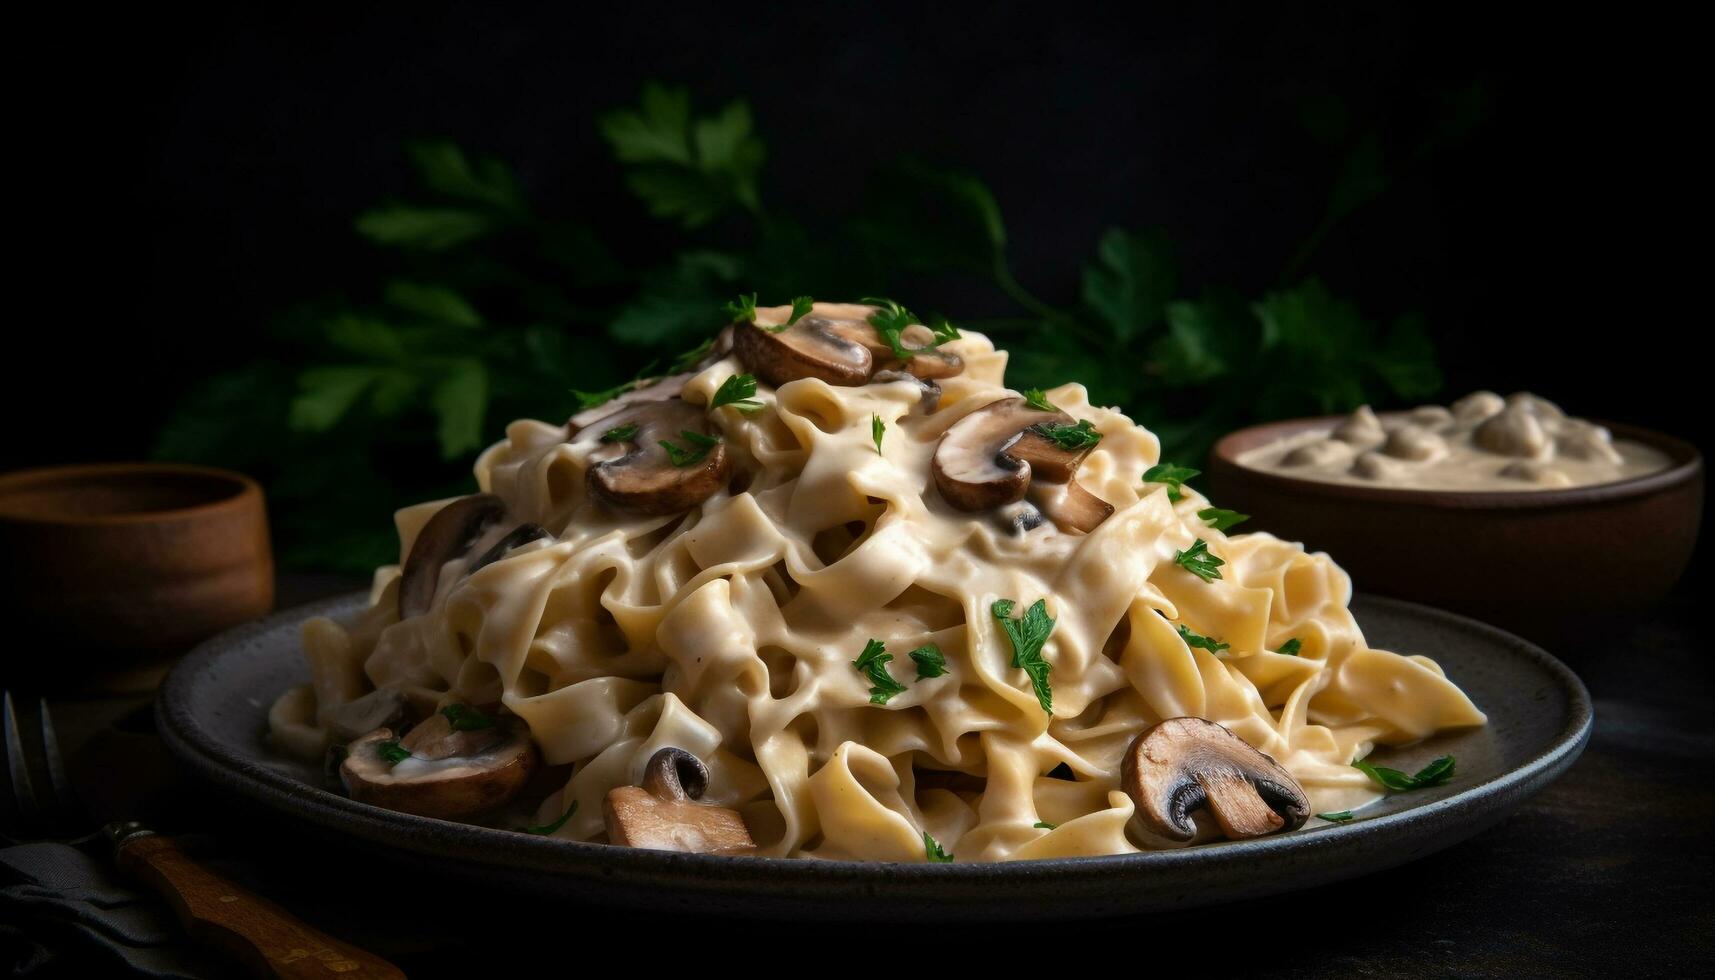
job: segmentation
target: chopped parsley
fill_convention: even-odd
[[[872,413],[872,436],[878,455],[882,455],[882,446],[886,428],[886,424],[880,418],[878,414]]]
[[[1045,821],[1039,821],[1033,824],[1033,827],[1038,829],[1053,830],[1057,829],[1057,824],[1052,823]]]
[[[935,346],[954,340],[960,339],[962,335],[957,328],[953,325],[943,316],[936,314],[931,317],[932,322],[928,325],[932,333]]]
[[[907,686],[890,676],[886,665],[895,658],[885,652],[885,643],[871,638],[858,658],[852,662],[854,668],[867,677],[872,685],[869,691],[871,704],[885,704],[893,697],[905,691]]]
[[[1010,618],[1016,603],[1012,600],[1001,599],[991,604],[991,614],[1000,624],[1010,641],[1014,652],[1011,666],[1025,670],[1030,679],[1037,698],[1044,711],[1052,715],[1052,692],[1049,680],[1051,665],[1043,658],[1042,650],[1056,623],[1046,612],[1045,600],[1039,599],[1017,620]]]
[[[1048,401],[1042,389],[1038,388],[1032,388],[1025,391],[1023,396],[1028,405],[1040,411],[1059,411],[1059,409]]]
[[[710,337],[694,348],[676,356],[670,369],[671,373],[681,373],[690,369],[711,350],[715,341],[715,337]]]
[[[666,440],[660,440],[659,445],[665,449],[673,466],[683,468],[700,463],[708,454],[711,449],[720,443],[718,439],[687,430],[682,430],[679,436],[694,448],[684,448]]]
[[[936,644],[927,644],[909,652],[908,657],[917,665],[916,679],[925,679],[943,676],[947,673],[945,656]]]
[[[398,739],[381,741],[377,747],[378,756],[390,765],[394,765],[411,757],[412,753],[402,747]]]
[[[1161,483],[1167,485],[1169,501],[1176,503],[1183,499],[1183,483],[1201,474],[1200,470],[1169,463],[1160,463],[1147,470],[1143,476],[1143,483]]]
[[[923,836],[926,858],[931,863],[950,863],[954,862],[954,856],[947,853],[937,841],[927,832],[923,832]]]
[[[785,324],[779,328],[775,328],[777,332],[793,325],[812,310],[814,301],[811,296],[799,296],[791,299],[791,312]]]
[[[712,411],[729,405],[744,414],[749,415],[762,411],[765,406],[753,397],[757,389],[757,379],[749,374],[736,374],[727,378],[717,390],[710,405]]]
[[[1303,644],[1299,638],[1294,637],[1285,642],[1282,646],[1274,651],[1275,653],[1291,656],[1299,656]]]
[[[1441,785],[1449,781],[1454,776],[1455,762],[1454,756],[1448,755],[1435,759],[1414,775],[1409,775],[1399,770],[1371,765],[1367,760],[1356,760],[1350,764],[1363,772],[1384,788],[1394,792],[1411,791]]]
[[[724,304],[723,310],[733,323],[742,321],[754,323],[756,314],[757,302],[757,294],[753,292],[747,295],[740,294],[735,301]]]
[[[496,723],[494,718],[475,708],[465,704],[454,703],[440,709],[440,713],[448,719],[453,729],[459,731],[474,731],[492,728]]]
[[[1315,814],[1318,818],[1332,822],[1341,823],[1352,820],[1354,815],[1351,810],[1345,810],[1341,811]]]
[[[877,310],[868,318],[868,322],[874,326],[882,340],[889,345],[895,357],[901,360],[909,359],[921,350],[905,347],[902,341],[902,332],[917,321],[915,314],[889,298],[866,297],[861,302],[876,306]],[[933,349],[934,343],[925,349]]]
[[[1177,631],[1187,646],[1201,648],[1216,653],[1229,649],[1231,645],[1194,632],[1184,625],[1180,624],[1176,626]]]
[[[578,807],[578,802],[574,799],[571,804],[561,816],[548,824],[537,826],[527,826],[516,828],[521,832],[536,835],[552,835],[565,825],[576,812]]]
[[[1251,516],[1231,510],[1220,508],[1211,507],[1198,510],[1196,515],[1212,529],[1223,532],[1248,520]]]
[[[1206,540],[1198,539],[1190,549],[1175,551],[1174,562],[1206,582],[1222,578],[1219,567],[1225,564],[1224,560],[1208,552]]]
[[[633,439],[639,430],[639,426],[635,424],[629,424],[608,429],[599,440],[604,443],[613,443],[629,441]]]
[[[1090,448],[1100,442],[1102,435],[1094,429],[1093,424],[1090,420],[1086,419],[1073,424],[1063,425],[1039,424],[1030,428],[1052,441],[1060,448],[1066,450],[1076,450]]]
[[[593,392],[571,389],[572,394],[578,399],[580,411],[600,406],[655,379],[652,378],[636,378],[607,389]]]

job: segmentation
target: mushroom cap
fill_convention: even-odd
[[[393,729],[381,728],[352,742],[340,770],[341,779],[352,800],[396,811],[443,819],[463,819],[496,809],[511,800],[524,786],[537,765],[538,755],[526,728],[514,722],[502,721],[497,741],[477,754],[429,759],[414,756],[391,765],[379,755],[379,745],[394,739]]]
[[[696,373],[682,373],[663,377],[639,385],[618,395],[606,402],[581,411],[571,416],[567,424],[568,438],[574,437],[584,429],[629,407],[644,402],[659,402],[678,398],[687,382],[694,377]]]
[[[1034,479],[1054,484],[1067,484],[1067,489],[1055,495],[1071,505],[1063,517],[1077,519],[1067,522],[1055,517],[1064,526],[1081,525],[1102,508],[1113,509],[1080,487],[1074,490],[1073,476],[1091,448],[1065,449],[1038,431],[1039,426],[1074,424],[1070,415],[1058,410],[1046,411],[1032,407],[1021,397],[1008,397],[995,402],[966,416],[944,433],[936,449],[932,467],[937,488],[953,507],[968,511],[991,509],[1022,500]]]
[[[1301,827],[1309,816],[1309,801],[1298,781],[1271,757],[1253,747],[1225,727],[1200,717],[1171,718],[1140,734],[1127,749],[1122,763],[1121,786],[1135,802],[1139,819],[1149,830],[1167,839],[1184,842],[1192,841],[1197,829],[1191,813],[1207,807],[1226,838],[1241,839]]]
[[[506,507],[500,497],[490,494],[477,494],[453,501],[434,514],[419,532],[402,568],[398,598],[398,617],[402,620],[425,613],[433,605],[443,564],[463,555],[484,532],[504,518]]]
[[[873,328],[860,321],[835,320],[812,313],[801,318],[794,324],[777,333],[752,321],[734,324],[734,351],[754,376],[775,387],[806,378],[816,378],[835,386],[851,387],[866,384],[874,372],[876,361],[868,345],[858,338],[865,329],[873,335]]]
[[[1089,533],[1114,513],[1114,506],[1087,490],[1074,479],[1062,484],[1034,484],[1031,491],[1032,499],[1037,500],[1041,509],[1062,531]]]
[[[668,746],[654,753],[646,767],[642,786],[622,786],[611,790],[603,802],[604,817],[610,843],[620,846],[702,853],[749,853],[755,846],[741,815],[734,809],[696,803],[708,786],[708,770],[701,760],[683,749]]]
[[[600,420],[605,431],[635,424],[636,430],[623,444],[631,447],[630,451],[597,463],[588,470],[587,485],[591,495],[618,509],[645,516],[662,516],[679,513],[696,506],[728,482],[732,465],[724,444],[717,442],[697,461],[685,466],[675,466],[661,441],[670,441],[688,450],[700,447],[685,444],[684,431],[708,436],[710,427],[703,409],[676,398],[665,401],[650,401],[632,405]]]

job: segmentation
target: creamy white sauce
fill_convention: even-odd
[[[1568,416],[1552,402],[1524,392],[1504,399],[1491,392],[1476,392],[1447,408],[1430,405],[1380,418],[1366,405],[1330,429],[1303,432],[1242,453],[1236,461],[1244,467],[1324,482],[1434,490],[1499,491],[1550,489],[1607,483],[1661,471],[1671,466],[1671,458],[1656,448],[1634,441],[1613,439],[1605,427]]]

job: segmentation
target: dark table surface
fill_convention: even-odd
[[[193,835],[205,860],[328,932],[393,959],[413,977],[492,975],[502,960],[521,965],[542,956],[576,974],[574,943],[596,939],[605,950],[647,950],[665,937],[694,961],[722,962],[712,950],[734,944],[754,952],[805,939],[839,944],[856,964],[921,963],[938,953],[977,960],[1033,953],[1079,958],[1090,941],[1098,963],[1125,949],[1167,948],[1205,961],[1199,973],[1252,973],[1278,976],[1461,977],[1709,975],[1715,963],[1715,676],[1700,615],[1708,604],[1700,586],[1688,584],[1649,618],[1552,649],[1584,678],[1597,705],[1594,734],[1584,755],[1567,774],[1495,828],[1446,851],[1386,872],[1267,900],[1142,918],[1031,926],[1007,923],[1002,909],[991,926],[807,924],[668,917],[600,907],[546,906],[434,880],[323,839],[207,790],[177,772],[153,733],[148,694],[59,700],[54,708],[78,786],[101,815],[142,815],[167,832]],[[282,608],[362,584],[338,577],[283,576]]]

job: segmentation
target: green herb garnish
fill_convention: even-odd
[[[608,429],[599,440],[604,443],[613,443],[629,441],[633,439],[639,430],[639,426],[635,424],[629,424]]]
[[[854,668],[867,677],[872,685],[869,692],[871,704],[885,704],[893,697],[905,691],[907,687],[889,675],[886,665],[893,660],[892,655],[885,653],[885,644],[881,641],[870,638],[858,659],[852,662]]]
[[[1190,549],[1175,551],[1174,562],[1206,582],[1222,578],[1219,567],[1225,564],[1224,560],[1208,552],[1206,540],[1198,539]]]
[[[1201,474],[1200,470],[1169,463],[1160,463],[1147,470],[1143,476],[1143,483],[1161,483],[1167,485],[1169,501],[1176,503],[1183,499],[1183,483]]]
[[[670,369],[671,374],[683,373],[691,368],[711,350],[715,341],[715,337],[710,337],[697,346],[676,356]]]
[[[673,466],[682,468],[697,464],[705,458],[713,447],[719,444],[719,439],[711,437],[687,430],[681,430],[680,437],[696,448],[686,449],[666,440],[660,440],[659,445],[665,449]]]
[[[578,802],[574,799],[570,806],[560,817],[548,824],[533,827],[529,826],[516,828],[521,832],[541,836],[551,835],[558,831],[577,812]]]
[[[580,411],[600,406],[623,394],[636,389],[655,379],[652,378],[636,378],[604,390],[589,392],[571,388],[572,394],[578,399]]]
[[[747,295],[740,294],[735,301],[725,304],[722,309],[732,322],[749,322],[754,323],[757,309],[757,294],[753,292]]]
[[[1198,510],[1196,515],[1213,529],[1219,531],[1225,531],[1248,520],[1251,516],[1230,510],[1221,508],[1210,507]]]
[[[943,316],[936,314],[931,317],[931,323],[927,325],[931,329],[934,345],[938,346],[943,343],[958,339],[962,336],[958,329]]]
[[[1089,419],[1079,421],[1075,424],[1062,425],[1040,424],[1030,428],[1052,441],[1061,449],[1076,450],[1092,447],[1101,441],[1102,435],[1094,429],[1093,424]]]
[[[1017,620],[1010,618],[1016,602],[1004,599],[995,601],[991,606],[991,615],[999,621],[1013,648],[1012,666],[1025,670],[1030,679],[1037,698],[1044,711],[1052,715],[1052,692],[1049,680],[1051,665],[1043,658],[1042,650],[1056,623],[1046,612],[1045,600],[1039,599]]]
[[[1051,831],[1057,829],[1057,824],[1052,823],[1045,821],[1039,821],[1033,824],[1034,828],[1050,830]]]
[[[391,765],[395,765],[411,757],[412,753],[402,747],[398,739],[381,741],[377,747],[379,757]]]
[[[749,374],[738,374],[728,377],[717,390],[711,402],[710,409],[714,410],[727,406],[733,407],[744,414],[751,415],[763,410],[764,404],[754,398],[757,388],[757,379]]]
[[[1300,638],[1294,637],[1285,642],[1282,646],[1275,651],[1276,653],[1291,656],[1299,656],[1302,645]]]
[[[1191,631],[1184,624],[1178,624],[1176,628],[1178,633],[1188,646],[1200,648],[1216,653],[1229,649],[1231,645]]]
[[[1398,770],[1373,765],[1365,760],[1356,760],[1350,764],[1363,772],[1382,787],[1394,792],[1411,791],[1440,785],[1449,781],[1454,776],[1455,760],[1452,755],[1436,758],[1413,776]]]
[[[954,856],[947,853],[937,841],[927,832],[923,832],[923,837],[926,857],[930,863],[950,863],[954,862]]]
[[[936,644],[927,644],[909,652],[908,656],[916,665],[917,671],[916,676],[918,680],[943,676],[947,673],[945,656]]]
[[[1330,813],[1320,813],[1316,814],[1317,817],[1331,822],[1340,823],[1352,820],[1354,815],[1351,810],[1344,810]]]
[[[872,414],[872,436],[878,455],[883,455],[882,446],[886,428],[886,424],[880,419],[879,414]]]
[[[908,359],[921,351],[904,346],[901,338],[904,330],[917,322],[916,315],[891,299],[866,296],[861,302],[876,306],[877,310],[868,318],[868,322],[875,327],[881,338],[888,344],[896,358],[903,360]]]
[[[1048,401],[1042,389],[1038,388],[1030,388],[1024,392],[1023,397],[1031,407],[1041,411],[1059,411],[1059,409]]]
[[[780,328],[775,328],[777,332],[793,325],[812,310],[814,301],[811,296],[802,296],[791,299],[791,312],[785,324]]]
[[[440,709],[440,713],[448,719],[453,729],[459,731],[474,731],[492,728],[496,723],[495,719],[480,710],[465,704],[454,703]]]

